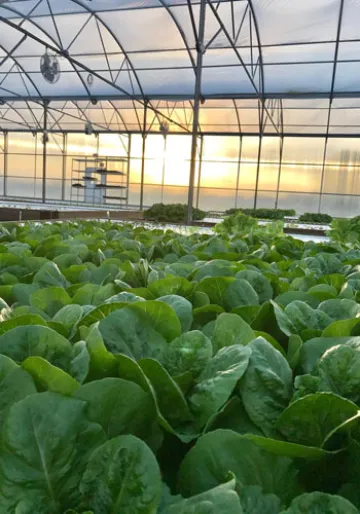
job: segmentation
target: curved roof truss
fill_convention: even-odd
[[[310,135],[326,137],[358,135],[360,127],[360,41],[356,21],[360,16],[360,3],[352,0],[272,0],[148,0],[140,5],[136,0],[0,0],[0,130],[41,130],[41,108],[48,101],[49,131],[82,131],[86,122],[91,121],[96,132],[157,132],[166,120],[170,132],[187,134],[192,132],[197,53],[203,51],[199,133],[265,135],[269,136]],[[40,58],[46,52],[57,56],[61,70],[60,80],[53,84],[47,83],[40,72]],[[204,41],[203,48],[199,49],[200,4],[206,2]],[[145,105],[148,113],[146,127],[144,123]]]

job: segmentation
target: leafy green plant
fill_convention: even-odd
[[[349,219],[334,219],[331,225],[331,228],[329,232],[329,235],[333,241],[344,243],[357,244],[360,240],[360,216]]]
[[[238,212],[225,218],[223,222],[219,223],[215,226],[215,231],[220,234],[226,235],[227,234],[248,234],[252,232],[257,227],[257,223],[255,219],[242,213],[243,212]]]
[[[359,513],[360,405],[360,253],[356,231],[359,220],[349,220],[346,242],[306,243],[283,235],[281,220],[261,226],[257,220],[239,212],[217,225],[215,234],[193,232],[187,235],[171,230],[107,222],[58,223],[0,227],[0,514],[278,514]]]
[[[187,212],[187,205],[183,204],[166,204],[158,203],[160,204],[155,204],[150,208],[144,211],[144,217],[149,220],[163,222],[174,222],[172,223],[186,222]],[[193,208],[193,220],[200,220],[205,219],[206,213],[197,208]]]
[[[292,209],[271,209],[263,208],[253,209],[247,208],[243,209],[241,208],[237,209],[233,208],[228,210],[224,213],[228,216],[241,212],[246,215],[255,218],[269,220],[282,220],[286,217],[292,217],[296,215],[296,211]]]
[[[331,224],[331,223],[333,219],[330,215],[322,213],[303,213],[299,218],[299,222],[304,223],[325,224]]]
[[[215,232],[224,236],[229,235],[245,236],[252,235],[261,234],[264,239],[266,234],[273,238],[283,235],[283,223],[280,221],[275,221],[263,227],[260,227],[256,219],[241,212],[238,212],[227,217],[220,223],[215,226]]]

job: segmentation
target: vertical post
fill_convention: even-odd
[[[322,170],[320,191],[318,208],[318,212],[321,213],[322,203],[322,198],[324,185],[325,171],[327,152],[328,139],[330,127],[332,105],[334,97],[335,84],[336,80],[338,59],[341,35],[343,15],[344,12],[345,0],[340,0],[340,5],[338,21],[336,41],[334,57],[333,64],[333,69],[331,86],[330,91],[329,106],[327,124],[326,136],[325,141],[323,163]]]
[[[278,209],[279,195],[280,186],[281,180],[282,164],[283,156],[284,140],[283,136],[281,136],[280,143],[280,147],[279,166],[278,176],[276,192],[275,209]]]
[[[147,126],[147,110],[148,102],[147,100],[145,101],[144,110],[143,130],[142,137],[143,138],[142,145],[142,160],[141,173],[140,196],[140,211],[144,210],[143,209],[144,191],[144,185],[145,163],[146,146]]]
[[[197,210],[199,207],[200,193],[201,181],[202,167],[203,147],[204,141],[204,137],[202,134],[200,137],[200,148],[199,159],[198,178],[197,191],[196,202],[196,206]]]
[[[259,177],[261,161],[262,141],[263,137],[261,133],[260,135],[259,143],[258,156],[257,166],[256,179],[255,189],[254,200],[254,209],[257,209],[258,195]]]
[[[38,136],[35,132],[33,135],[33,136],[35,140],[35,145],[34,164],[34,198],[36,198],[36,194],[37,176],[37,171],[38,153]]]
[[[260,172],[261,160],[262,144],[264,128],[264,119],[265,103],[265,99],[263,98],[259,100],[259,108],[260,112],[259,119],[259,125],[260,133],[258,153],[257,167],[256,178],[255,190],[254,199],[254,209],[257,209],[258,194],[259,176]]]
[[[238,162],[237,173],[236,188],[235,207],[236,208],[238,208],[238,195],[240,180],[241,163],[242,155],[242,135],[240,135],[239,144],[239,153]]]
[[[8,189],[7,187],[8,169],[8,133],[6,130],[4,133],[4,187],[4,195],[6,198]]]
[[[161,192],[161,203],[163,203],[164,191],[165,173],[166,165],[166,161],[167,141],[167,135],[165,132],[164,137],[164,143],[163,154],[162,173]]]
[[[66,173],[67,153],[67,135],[65,132],[63,135],[63,148],[62,169],[62,181],[61,198],[63,202],[65,200],[66,182]]]
[[[49,102],[48,101],[44,101],[44,117],[43,140],[43,162],[42,185],[42,202],[45,203],[46,201],[46,181],[47,161],[47,144],[48,138],[47,129],[48,107]]]
[[[127,151],[128,157],[127,168],[126,187],[126,205],[128,208],[129,202],[129,194],[130,182],[131,162],[132,139],[131,134],[130,133],[128,136],[128,147]]]
[[[324,184],[325,173],[326,159],[327,155],[328,135],[325,140],[324,151],[323,161],[321,179],[320,191],[318,209],[318,213],[321,213],[322,203],[322,199]]]
[[[99,156],[100,152],[100,140],[99,133],[95,133],[94,136],[97,139],[96,144],[96,153],[97,157]]]
[[[190,224],[192,220],[194,193],[194,187],[196,167],[197,139],[198,137],[199,113],[201,98],[202,67],[203,63],[203,56],[205,52],[204,40],[205,28],[206,0],[200,0],[199,29],[196,45],[197,55],[196,74],[195,83],[194,106],[192,134],[191,156],[190,165],[189,187],[188,194],[188,200],[187,223]]]

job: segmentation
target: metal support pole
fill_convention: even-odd
[[[38,153],[38,138],[37,134],[34,134],[35,145],[34,164],[34,190],[33,188],[34,194],[34,198],[36,198],[37,194],[36,196],[37,175],[37,171]]]
[[[131,156],[132,142],[132,138],[131,134],[129,134],[128,139],[128,147],[127,152],[128,156],[127,169],[126,188],[126,205],[128,208],[129,202],[129,194],[130,182],[131,162]]]
[[[165,133],[164,138],[163,158],[162,169],[162,173],[161,192],[161,203],[163,203],[164,193],[165,172],[166,166],[166,161],[167,141],[167,136]]]
[[[322,199],[324,184],[325,175],[326,163],[327,151],[328,139],[327,136],[325,140],[324,151],[323,164],[322,169],[321,180],[320,191],[318,209],[318,213],[321,213],[322,203]]]
[[[43,162],[42,185],[42,202],[45,203],[46,201],[46,182],[47,160],[47,144],[48,136],[47,132],[48,104],[49,104],[46,100],[44,103],[44,117],[43,140]]]
[[[261,133],[259,141],[258,158],[257,164],[256,181],[255,187],[254,202],[254,209],[258,208],[257,207],[258,199],[258,194],[259,178],[261,161],[262,141],[262,135]]]
[[[94,135],[97,140],[96,143],[96,155],[99,156],[100,152],[100,138],[98,133],[95,133]]]
[[[334,95],[338,61],[340,40],[342,24],[345,2],[345,0],[340,0],[340,5],[338,22],[336,40],[333,69],[331,86],[330,93],[327,126],[326,136],[325,141],[323,163],[322,170],[320,191],[318,208],[318,212],[321,213],[322,203],[322,199],[324,184],[325,175],[325,171],[327,152],[328,139],[330,130],[331,112]]]
[[[7,187],[8,169],[8,133],[6,130],[4,133],[4,186],[3,184],[4,191],[4,195],[6,198],[8,189]]]
[[[197,210],[199,208],[200,192],[201,182],[202,166],[203,160],[202,162],[203,152],[204,137],[202,134],[200,137],[200,146],[199,159],[198,178],[197,190],[196,201],[196,206]]]
[[[262,147],[262,142],[264,130],[264,120],[265,104],[265,100],[263,99],[259,101],[259,127],[260,133],[259,142],[258,155],[257,166],[256,179],[254,199],[254,209],[258,208],[257,207],[258,195],[259,175],[260,173],[261,157]]]
[[[239,143],[240,141],[239,148],[239,154],[237,171],[236,190],[235,204],[235,208],[238,208],[238,195],[240,180],[241,163],[242,153],[242,136],[240,136]]]
[[[280,143],[280,147],[279,166],[278,176],[276,192],[275,209],[278,209],[279,195],[280,185],[281,181],[282,163],[283,157],[284,139],[285,138],[281,137]]]
[[[140,211],[144,210],[143,209],[144,189],[144,185],[145,163],[146,146],[147,128],[147,111],[148,101],[145,102],[144,111],[143,129],[142,138],[143,138],[142,145],[142,154],[141,173],[140,196]]]
[[[66,173],[67,153],[67,135],[65,132],[63,135],[63,148],[62,169],[62,181],[61,198],[63,202],[65,200],[66,182]]]
[[[205,26],[206,4],[206,0],[200,0],[199,28],[197,41],[196,43],[197,57],[194,100],[193,115],[192,140],[191,150],[190,169],[188,199],[187,222],[189,225],[192,221],[194,194],[194,189],[196,166],[196,162],[197,144],[199,124],[199,113],[201,98],[202,67],[203,63],[203,57],[205,50],[204,42]]]

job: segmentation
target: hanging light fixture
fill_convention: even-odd
[[[159,130],[164,137],[168,134],[170,127],[169,122],[165,119],[164,119],[160,121]]]
[[[47,131],[46,130],[43,132],[42,139],[42,144],[45,145],[48,141],[49,143],[49,136]]]
[[[93,126],[91,121],[89,120],[88,120],[85,125],[85,134],[88,135],[92,135],[94,130],[93,131]]]
[[[56,55],[52,55],[48,53],[48,48],[45,52],[41,57],[40,62],[40,70],[43,77],[48,83],[53,84],[57,83],[60,78],[61,71],[60,70],[60,65],[58,59]]]

